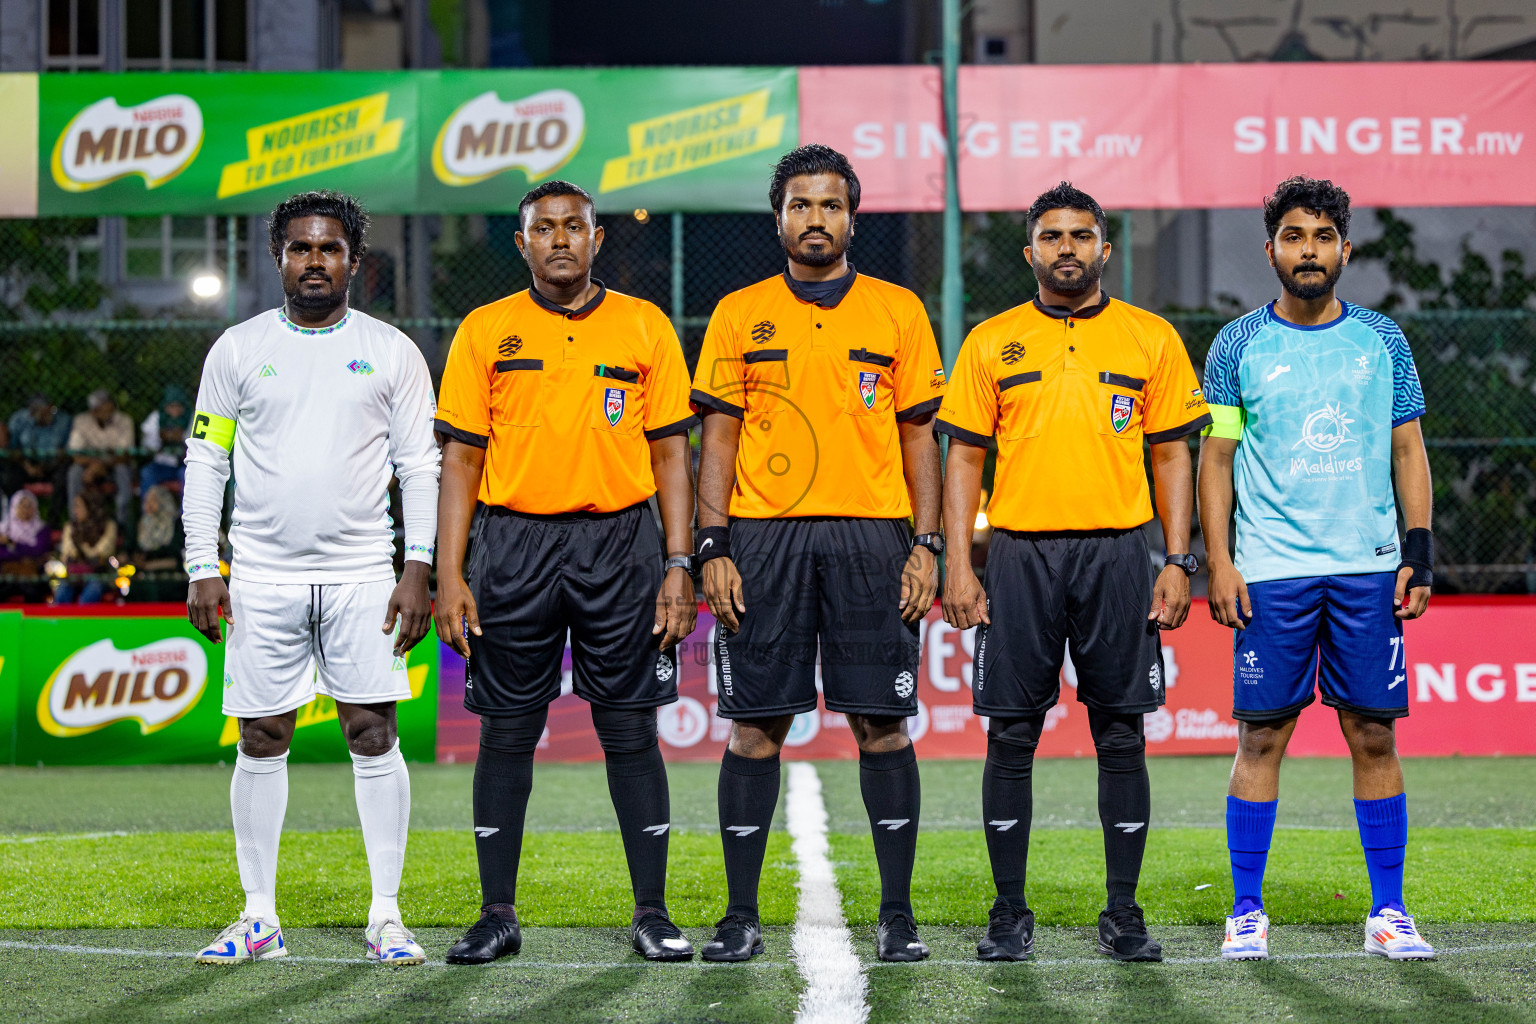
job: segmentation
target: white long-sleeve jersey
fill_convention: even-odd
[[[235,497],[230,533],[233,548],[232,575],[246,581],[272,583],[369,582],[393,577],[393,524],[388,514],[388,486],[392,473],[401,484],[407,559],[431,563],[435,541],[440,455],[431,430],[435,406],[427,364],[415,344],[398,330],[354,309],[330,329],[305,329],[292,324],[280,309],[266,312],[227,330],[212,347],[205,362],[187,454],[183,509],[188,576],[193,580],[219,575],[217,545],[226,482],[233,462]]]

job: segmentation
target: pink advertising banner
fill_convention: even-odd
[[[1067,178],[1111,208],[1256,207],[1282,178],[1300,173],[1337,180],[1361,206],[1531,205],[1536,202],[1536,62],[1425,62],[1189,65],[970,66],[960,69],[960,199],[967,210],[1019,210],[1057,181]],[[927,67],[802,68],[800,75],[800,139],[829,144],[849,154],[866,185],[863,210],[941,210],[944,142],[937,72]]]
[[[1399,748],[1404,755],[1536,755],[1536,599],[1438,598],[1427,617],[1406,626],[1407,650],[1402,674],[1412,714],[1398,725]],[[1238,726],[1231,718],[1233,636],[1211,620],[1205,602],[1197,599],[1184,626],[1163,636],[1167,705],[1145,719],[1150,754],[1233,754]],[[986,721],[971,712],[974,630],[956,631],[943,622],[936,607],[924,620],[917,688],[919,715],[908,723],[920,756],[931,758],[984,758]],[[714,621],[702,611],[695,632],[680,645],[678,702],[659,710],[661,746],[668,760],[718,760],[728,739],[730,723],[716,715],[717,689],[710,651]],[[601,759],[587,704],[570,693],[570,661],[566,652],[564,694],[553,703],[538,757],[550,761],[589,761]],[[474,761],[479,720],[462,709],[463,665],[445,645],[440,680],[439,761]],[[844,716],[819,708],[798,717],[787,739],[786,756],[802,759],[856,758],[857,750]],[[1062,674],[1062,699],[1049,714],[1039,756],[1092,756],[1093,750],[1085,709],[1075,698],[1076,675],[1069,661]],[[1347,754],[1332,710],[1315,704],[1304,713],[1289,750],[1294,756]]]

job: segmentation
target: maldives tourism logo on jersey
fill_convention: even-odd
[[[449,186],[468,186],[514,168],[523,169],[530,183],[548,176],[574,156],[584,138],[585,120],[583,104],[575,94],[565,89],[549,89],[518,99],[503,102],[494,90],[484,92],[457,108],[442,125],[432,150],[432,164],[435,176]]]
[[[111,639],[103,639],[71,654],[53,673],[40,694],[36,712],[40,726],[52,736],[69,737],[90,733],[122,720],[137,719],[142,734],[150,734],[171,725],[195,705],[207,682],[207,656],[193,638],[171,637],[129,650],[118,650]]]
[[[1363,457],[1340,458],[1340,450],[1350,446],[1359,447],[1360,442],[1353,437],[1349,428],[1355,422],[1339,404],[1326,403],[1323,407],[1310,414],[1303,422],[1301,436],[1291,449],[1305,448],[1309,450],[1291,458],[1290,471],[1292,476],[1333,475],[1358,471],[1363,468]]]
[[[625,409],[626,393],[623,389],[610,387],[605,389],[604,404],[604,415],[611,426],[616,426],[623,417]]]
[[[203,116],[199,105],[187,95],[169,94],[129,107],[120,106],[115,97],[106,97],[82,109],[69,121],[55,143],[50,163],[54,181],[61,190],[76,193],[92,190],[134,173],[143,177],[146,189],[155,189],[183,171],[197,155],[203,140]]]
[[[858,377],[859,396],[866,407],[872,409],[874,404],[877,384],[880,376],[878,372],[870,372],[860,371]]]
[[[1111,426],[1117,434],[1123,432],[1131,420],[1134,403],[1134,399],[1130,396],[1116,395],[1112,397],[1110,415]]]

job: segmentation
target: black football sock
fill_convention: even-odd
[[[899,912],[913,917],[910,894],[921,801],[920,777],[914,749],[910,743],[900,750],[878,753],[860,751],[860,788],[872,830],[873,843],[881,880],[880,917]]]
[[[749,759],[727,750],[723,755],[718,787],[718,805],[729,897],[726,914],[738,914],[756,919],[758,915],[758,885],[765,854],[769,829],[778,799],[780,784],[780,759],[777,754],[764,759]]]
[[[995,886],[999,896],[1018,907],[1025,907],[1025,890],[1032,811],[1032,765],[1044,721],[1044,715],[1013,719],[991,718],[988,730],[987,751],[982,784],[982,805],[984,829]]]
[[[500,718],[484,717],[481,721],[481,738],[475,769],[472,797],[477,858],[481,883],[483,907],[509,906],[515,903],[517,877],[527,804],[531,790],[534,753],[547,717],[547,708],[521,716]]]
[[[1108,907],[1134,903],[1145,848],[1150,816],[1150,784],[1146,765],[1142,715],[1101,712],[1089,708],[1089,723],[1098,758],[1099,811],[1104,835]]]
[[[613,711],[592,707],[593,722],[605,753],[608,787],[617,814],[637,907],[664,911],[670,823],[669,783],[657,736],[657,721],[654,709]]]

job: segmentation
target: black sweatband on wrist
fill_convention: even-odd
[[[1416,587],[1431,587],[1433,582],[1434,545],[1431,530],[1422,528],[1409,529],[1404,537],[1402,559],[1397,569],[1410,568],[1412,572],[1407,584],[1408,589]]]
[[[701,567],[705,562],[718,557],[730,557],[730,526],[712,526],[700,529],[696,535],[696,548],[695,557],[697,565]]]

